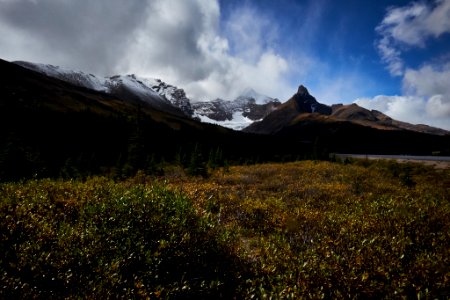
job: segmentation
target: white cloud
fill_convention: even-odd
[[[426,120],[423,115],[423,111],[425,110],[426,103],[421,97],[407,96],[391,96],[379,95],[372,98],[360,98],[354,101],[359,105],[368,109],[372,109],[380,111],[393,118],[399,120],[415,124],[422,123]]]
[[[448,96],[447,97],[443,95],[435,95],[430,98],[429,99],[427,103],[426,111],[430,116],[438,118],[446,118],[448,122],[450,118],[450,102]]]
[[[190,12],[190,7],[181,8],[173,15],[172,8],[177,0],[157,2],[157,10],[151,12],[146,25],[140,30],[136,44],[129,52],[127,70],[137,70],[144,75],[153,76],[158,75],[169,81],[182,86],[193,100],[205,100],[219,97],[229,99],[236,97],[243,89],[250,87],[270,96],[285,97],[287,89],[294,90],[287,85],[287,74],[289,70],[286,59],[275,53],[268,43],[271,39],[276,39],[276,30],[267,18],[253,18],[257,13],[254,8],[246,6],[241,9],[236,8],[225,25],[225,35],[219,35],[220,10],[216,1],[190,1],[193,8],[196,12]],[[170,15],[170,19],[167,23],[164,17]],[[136,60],[135,57],[142,57],[146,60]],[[271,38],[267,38],[266,33],[270,33]]]
[[[383,62],[387,64],[387,67],[391,75],[396,76],[401,76],[403,73],[404,65],[403,61],[401,57],[401,52],[392,46],[390,39],[388,37],[384,37],[377,43],[377,48],[381,56]]]
[[[101,75],[110,71],[125,53],[128,45],[132,42],[133,33],[145,16],[141,3],[133,1],[112,0],[108,1],[97,1],[81,0],[75,1],[31,0],[0,1],[0,31],[2,38],[0,42],[0,56],[5,59],[14,59],[47,62],[97,73]]]
[[[393,76],[402,76],[404,69],[404,63],[401,57],[401,51],[408,47],[425,47],[426,41],[430,38],[436,38],[445,33],[450,33],[450,0],[436,0],[427,2],[413,2],[406,6],[389,8],[382,22],[377,26],[376,30],[381,37],[377,42],[377,48],[383,61],[388,65],[388,69]]]
[[[358,104],[369,109],[376,109],[395,119],[415,124],[422,123],[443,128],[450,130],[450,63],[445,61],[439,65],[428,63],[423,64],[420,68],[415,69],[407,67],[402,57],[402,53],[412,47],[426,47],[426,42],[432,38],[437,38],[443,34],[450,33],[450,0],[436,0],[425,2],[413,2],[406,6],[389,8],[383,20],[376,29],[380,37],[376,45],[382,59],[386,64],[391,75],[402,76],[403,96],[386,96],[382,95],[371,98],[361,98],[354,101]]]
[[[251,87],[270,96],[287,97],[296,89],[288,84],[287,76],[290,70],[287,60],[276,52],[270,45],[277,39],[277,30],[270,18],[248,5],[234,8],[224,29],[220,27],[221,15],[218,0],[162,0],[140,1],[104,0],[93,1],[85,0],[54,1],[50,0],[0,0],[0,57],[9,60],[24,60],[53,64],[85,71],[100,75],[112,75],[118,73],[136,73],[142,76],[158,77],[168,82],[185,88],[188,95],[195,99],[205,100],[217,97],[232,98],[245,87]]]
[[[416,94],[420,96],[431,96],[437,94],[445,95],[450,97],[450,63],[438,65],[426,64],[417,70],[413,69],[406,69],[403,80],[403,88],[407,94]]]
[[[262,55],[268,47],[270,49],[272,44],[276,42],[278,35],[278,30],[274,21],[267,17],[256,17],[261,14],[253,7],[244,4],[244,6],[233,11],[224,25],[224,30],[226,35],[229,39],[231,49],[234,54],[244,60],[256,63],[256,59]]]
[[[416,70],[412,69],[407,69],[403,79],[404,96],[386,96],[382,95],[371,98],[362,98],[355,100],[355,103],[369,109],[375,109],[380,111],[395,119],[415,124],[420,123],[439,127],[450,130],[450,64],[446,64],[439,66],[427,64]]]
[[[252,87],[262,93],[272,96],[284,97],[288,86],[287,79],[288,65],[286,59],[275,53],[270,47],[268,41],[276,38],[276,30],[268,19],[263,17],[257,19],[253,16],[259,13],[252,7],[244,6],[233,11],[229,19],[225,23],[225,29],[226,37],[217,35],[218,29],[208,31],[212,27],[207,25],[199,45],[202,51],[203,65],[209,68],[209,72],[199,80],[187,82],[183,85],[194,99],[201,99],[202,95],[207,95],[211,98],[220,97],[228,99],[234,98],[239,92],[248,87]],[[270,33],[268,38],[264,33]]]
[[[419,70],[407,69],[403,79],[403,86],[405,93],[420,96],[428,99],[426,109],[426,113],[432,117],[443,118],[450,120],[450,63],[437,66],[429,64],[422,66]]]
[[[366,108],[380,111],[394,119],[414,124],[425,124],[448,130],[450,130],[450,120],[449,116],[450,112],[450,105],[440,101],[442,100],[439,95],[428,98],[413,96],[390,96],[380,95],[373,98],[360,98],[355,100],[354,103]]]

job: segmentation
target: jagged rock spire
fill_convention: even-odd
[[[330,115],[332,111],[330,106],[325,105],[320,103],[310,94],[308,90],[304,85],[300,85],[297,92],[292,99],[296,104],[296,111],[303,113],[319,113],[325,115]]]
[[[298,89],[297,94],[301,96],[310,96],[310,95],[306,87],[302,85],[300,85]]]

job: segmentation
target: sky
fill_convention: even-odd
[[[450,129],[450,0],[379,0],[375,1],[343,0],[98,0],[0,0],[0,58],[10,61],[19,60],[51,64],[104,76],[133,73],[143,77],[158,78],[182,88],[193,101],[204,101],[219,98],[232,100],[248,87],[261,93],[285,101],[291,97],[302,83],[322,104],[355,103],[370,109],[376,109],[396,119],[416,124],[420,123]]]

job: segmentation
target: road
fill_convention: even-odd
[[[343,159],[348,158],[367,159],[376,160],[395,160],[399,162],[411,162],[422,163],[427,165],[431,165],[439,169],[450,169],[450,156],[420,156],[398,155],[387,155],[365,154],[334,154],[339,158]]]

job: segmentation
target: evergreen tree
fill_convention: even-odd
[[[209,168],[214,170],[218,168],[223,166],[224,163],[223,158],[222,150],[218,147],[215,151],[211,149],[209,156],[208,162],[208,166]]]
[[[12,133],[6,140],[4,144],[0,146],[0,181],[15,181],[29,178],[42,176],[44,172],[44,168],[38,151],[29,146],[25,145],[21,139],[17,138]]]
[[[134,119],[134,125],[128,141],[127,154],[127,158],[123,170],[124,175],[132,175],[138,171],[145,169],[146,164],[148,155],[147,154],[145,145],[146,141],[142,123],[143,122],[142,113],[139,107],[137,115]]]
[[[193,176],[199,176],[206,177],[208,176],[207,167],[206,163],[203,157],[202,153],[198,144],[196,144],[193,151],[192,150],[191,155],[189,163],[187,170],[187,174]]]
[[[160,176],[164,175],[164,171],[161,167],[156,158],[154,154],[152,154],[147,157],[146,168],[146,173],[149,175],[155,175]]]

